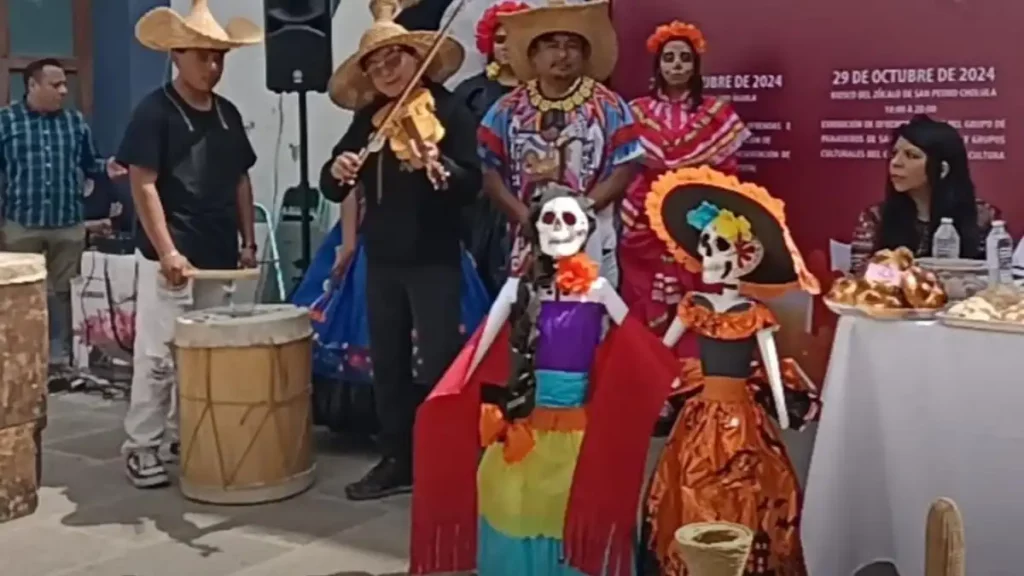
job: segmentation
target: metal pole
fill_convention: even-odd
[[[308,130],[307,107],[307,94],[304,90],[298,93],[299,99],[299,158],[301,206],[301,251],[302,257],[299,267],[303,275],[307,270],[311,261],[311,238],[312,202],[310,196],[310,188],[308,174]]]

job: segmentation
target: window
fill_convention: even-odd
[[[48,57],[59,59],[68,74],[69,84],[68,106],[74,106],[89,115],[92,105],[92,65],[90,0],[0,0],[0,105],[22,98],[24,94],[23,70],[32,60]]]

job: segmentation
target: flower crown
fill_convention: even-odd
[[[664,45],[671,40],[685,39],[692,45],[695,52],[699,55],[703,55],[706,50],[707,43],[700,29],[693,25],[679,21],[674,21],[668,24],[658,26],[655,31],[646,41],[646,47],[649,53],[654,55],[658,54]]]
[[[500,24],[498,17],[501,14],[507,14],[531,8],[526,3],[514,1],[506,1],[492,6],[486,10],[477,24],[475,32],[476,47],[481,54],[489,58],[493,55],[495,34]]]
[[[706,228],[713,227],[720,235],[733,242],[751,242],[754,238],[751,223],[746,217],[736,214],[729,210],[724,210],[709,202],[703,200],[701,204],[687,213],[687,223],[698,231],[702,231]]]

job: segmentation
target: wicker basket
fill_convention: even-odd
[[[746,567],[754,536],[753,532],[745,526],[722,522],[706,522],[686,525],[675,532],[675,539],[680,553],[690,574],[694,576],[742,576]]]

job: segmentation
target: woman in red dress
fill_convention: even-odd
[[[687,272],[677,264],[651,230],[644,209],[644,203],[653,182],[668,170],[706,165],[729,174],[735,174],[737,165],[735,153],[751,134],[728,102],[702,94],[701,60],[706,48],[706,42],[700,30],[691,24],[675,21],[658,27],[647,41],[647,50],[653,57],[654,71],[650,95],[636,99],[631,104],[645,150],[645,170],[631,183],[622,207],[623,234],[619,244],[619,262],[622,273],[621,294],[627,305],[656,335],[663,335],[672,320],[676,306],[686,291],[700,287],[699,278]],[[696,350],[692,338],[684,338],[680,344],[679,355],[691,357]]]

